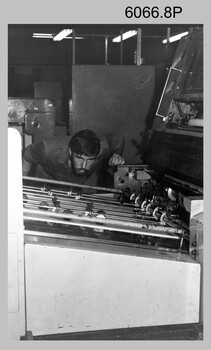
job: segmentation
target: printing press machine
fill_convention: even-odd
[[[145,180],[142,189],[145,197],[133,193],[129,197],[127,191],[100,189],[104,194],[86,194],[86,188],[49,180],[24,178],[22,188],[21,179],[21,165],[17,166],[18,155],[13,151],[19,149],[12,146],[11,151],[14,158],[11,165],[11,180],[9,188],[9,221],[13,227],[9,228],[9,263],[9,291],[11,295],[11,315],[16,318],[13,322],[22,327],[19,331],[18,337],[30,331],[35,335],[79,332],[110,329],[198,323],[200,319],[201,265],[202,259],[202,222],[203,201],[200,193],[179,198],[177,193],[169,187],[160,188],[152,178]],[[17,130],[9,129],[9,140],[18,141]],[[19,170],[19,185],[13,175]],[[151,174],[148,169],[141,169],[142,173]],[[22,319],[17,319],[17,313],[22,313]],[[17,332],[14,323],[11,332]],[[184,202],[182,206],[176,200]],[[18,295],[14,296],[14,287]],[[23,205],[23,213],[19,210]]]
[[[198,338],[202,337],[203,313],[203,183],[203,167],[202,162],[203,134],[201,125],[193,125],[195,117],[184,121],[185,109],[190,103],[190,97],[182,99],[178,96],[169,102],[163,119],[159,115],[165,106],[159,106],[158,116],[148,142],[148,150],[146,154],[147,164],[119,166],[114,175],[114,189],[94,187],[95,193],[88,193],[91,187],[64,182],[26,177],[22,178],[21,159],[21,139],[16,129],[8,128],[8,227],[8,269],[9,335],[11,339],[62,339],[63,335],[73,339],[90,339],[88,335],[99,333],[99,339],[112,339],[105,335],[110,331],[116,332],[116,339],[127,339],[127,332],[139,329],[145,330],[172,327],[185,330],[188,325],[192,325],[194,329],[199,329]],[[175,100],[184,109],[180,120],[172,117]],[[179,77],[175,84],[179,86],[183,86]],[[191,124],[187,124],[187,120],[193,119]],[[151,332],[148,340],[154,338]],[[201,103],[200,94],[197,102]],[[169,89],[167,84],[164,93]],[[157,339],[172,339],[167,337]]]

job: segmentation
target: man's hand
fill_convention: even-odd
[[[119,154],[115,153],[110,157],[108,164],[109,164],[109,166],[117,165],[121,165],[125,163],[124,159],[119,155]]]

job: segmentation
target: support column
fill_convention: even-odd
[[[137,47],[136,62],[137,65],[141,65],[141,52],[142,36],[142,29],[140,28],[138,28],[137,33]]]

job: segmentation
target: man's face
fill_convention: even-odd
[[[75,174],[81,175],[85,174],[88,170],[90,170],[96,159],[96,157],[89,157],[82,155],[78,155],[73,152],[70,152],[69,150],[71,162],[75,172],[77,173]]]

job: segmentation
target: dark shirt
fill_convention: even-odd
[[[27,146],[23,152],[23,158],[27,161],[35,165],[33,172],[28,175],[30,175],[41,178],[52,179],[60,181],[65,181],[95,186],[103,185],[101,178],[104,173],[105,176],[105,168],[108,167],[108,161],[114,152],[115,153],[122,154],[124,147],[124,139],[121,135],[115,134],[108,134],[100,138],[100,152],[91,169],[86,174],[80,175],[75,174],[68,159],[69,158],[68,149],[68,144],[71,136],[56,137],[52,139],[47,139],[37,143]]]

